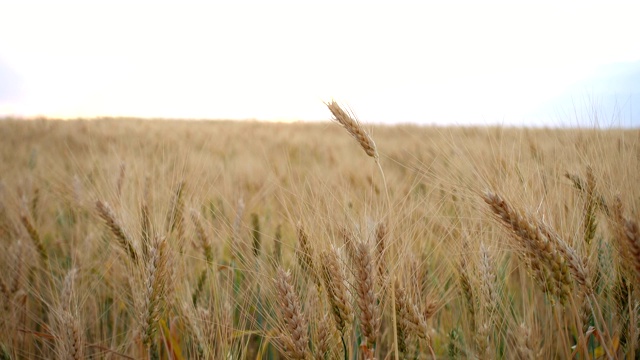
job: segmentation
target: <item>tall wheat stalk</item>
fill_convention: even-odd
[[[390,215],[392,209],[391,202],[385,175],[381,165],[379,156],[376,145],[368,133],[364,129],[358,120],[340,107],[336,101],[332,101],[325,104],[334,116],[333,120],[342,126],[360,145],[366,154],[374,159],[383,181],[387,203],[387,214]],[[392,315],[393,331],[394,344],[393,345],[395,360],[399,360],[399,356],[396,311],[395,306],[395,301],[390,301],[392,307],[391,311]],[[391,299],[395,299],[395,287],[391,285]]]

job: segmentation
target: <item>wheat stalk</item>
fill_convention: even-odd
[[[375,143],[356,118],[351,116],[339,106],[334,100],[325,104],[333,114],[334,118],[333,120],[340,124],[361,146],[367,155],[373,158],[377,166],[383,181],[387,203],[389,214],[392,208],[390,197],[385,175],[381,165],[380,160]],[[395,301],[390,301],[392,309],[392,315],[394,344],[393,344],[395,360],[399,359],[397,334],[395,330],[397,327],[397,321],[396,316]],[[394,298],[395,287],[391,286],[391,298]]]

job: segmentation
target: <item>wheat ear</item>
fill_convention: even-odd
[[[213,264],[214,257],[211,242],[206,232],[203,224],[201,215],[194,209],[191,209],[190,213],[191,219],[194,225],[196,231],[197,237],[199,241],[205,256],[206,261],[209,266]]]
[[[120,245],[135,263],[138,259],[138,254],[131,241],[125,234],[124,230],[120,224],[116,219],[114,212],[108,204],[98,200],[96,203],[96,207],[99,214],[101,218],[105,221],[107,226],[111,231]]]
[[[375,158],[378,158],[378,153],[374,142],[369,135],[363,128],[359,121],[341,108],[339,104],[332,100],[332,101],[325,104],[334,116],[333,120],[341,125],[360,145],[368,156]]]
[[[209,239],[204,228],[200,214],[195,209],[191,209],[190,215],[196,231],[197,236],[204,253],[206,262],[206,266],[199,275],[195,289],[192,295],[192,301],[195,306],[204,288],[205,283],[207,279],[208,273],[213,264],[213,250]]]
[[[43,243],[37,230],[27,214],[21,214],[20,219],[25,229],[29,235],[29,237],[32,241],[35,246],[42,261],[46,266],[48,263],[48,254],[46,249]]]
[[[386,226],[384,222],[380,222],[376,227],[375,237],[376,241],[375,245],[376,253],[376,260],[378,275],[378,281],[382,290],[386,288],[387,268],[386,256],[387,246],[387,230]]]
[[[283,341],[286,348],[287,354],[291,359],[298,359],[305,360],[310,358],[308,345],[309,339],[307,326],[307,321],[303,314],[299,299],[295,293],[292,285],[290,273],[278,267],[275,283],[278,294],[281,301],[281,312],[286,326],[287,334],[285,334]]]
[[[529,360],[537,358],[532,341],[532,336],[530,327],[523,323],[519,325],[518,324],[515,334],[516,343],[514,348],[517,358],[524,360]]]
[[[616,197],[614,204],[614,214],[616,222],[618,234],[618,242],[617,247],[621,257],[624,266],[627,271],[635,277],[636,283],[640,284],[640,229],[637,222],[624,216],[624,210],[620,197]]]
[[[338,260],[338,251],[333,247],[329,250],[323,251],[320,256],[322,271],[322,275],[328,299],[331,307],[337,330],[340,332],[341,336],[345,335],[348,327],[350,326],[353,320],[353,313],[348,291],[346,285],[344,272]]]
[[[635,220],[625,217],[622,201],[619,196],[615,197],[613,213],[617,233],[616,242],[616,247],[621,259],[622,267],[625,273],[620,276],[619,280],[622,293],[620,297],[628,297],[631,291],[631,298],[639,292],[638,287],[631,285],[640,284],[640,228]],[[629,339],[628,346],[631,356],[637,355],[635,347],[637,339],[637,328],[635,325],[635,315],[632,310],[633,306],[628,300],[621,298],[618,302],[626,303],[627,309],[618,311],[623,319],[623,330],[627,330]]]
[[[315,335],[315,360],[325,360],[329,356],[331,356],[332,340],[332,329],[330,325],[330,320],[327,314],[321,315],[316,328]]]
[[[141,312],[141,327],[142,341],[146,346],[150,346],[153,340],[157,328],[156,326],[164,310],[171,277],[169,260],[169,247],[164,238],[155,239],[149,250],[149,258],[146,263],[143,293],[144,297]]]
[[[152,231],[153,233],[151,222],[149,208],[146,199],[141,202],[140,210],[141,218],[141,238],[143,244],[150,243],[153,236]],[[142,255],[146,260],[148,257],[147,247],[143,247],[143,251]]]
[[[480,291],[482,299],[481,315],[482,323],[477,331],[476,340],[481,357],[485,358],[489,356],[490,345],[490,333],[496,320],[494,318],[498,313],[498,306],[497,277],[493,265],[492,257],[490,251],[485,247],[484,243],[481,243],[480,250],[480,254],[479,271],[481,280]]]
[[[73,302],[74,290],[74,286],[77,270],[73,269],[65,276],[60,298],[60,302],[61,310],[59,314],[60,336],[57,338],[58,354],[61,358],[72,360],[78,360],[84,358],[83,352],[84,348],[84,340],[79,321],[77,311],[77,305]]]
[[[297,259],[300,266],[304,272],[316,285],[320,290],[320,281],[316,269],[313,257],[313,251],[309,242],[308,236],[300,220],[297,225],[298,244],[298,248],[296,250]]]
[[[459,263],[460,273],[459,277],[461,289],[465,299],[470,316],[470,322],[471,332],[477,332],[477,313],[476,308],[477,303],[473,285],[471,279],[470,275],[473,271],[469,263],[469,245],[467,240],[463,238],[462,248],[462,252]]]
[[[566,261],[558,250],[555,237],[551,238],[547,235],[552,233],[535,221],[523,216],[498,195],[493,193],[486,193],[483,200],[490,206],[492,211],[501,221],[502,225],[509,229],[517,240],[521,250],[520,254],[525,257],[525,261],[531,269],[544,291],[549,291],[548,275],[552,275],[553,285],[553,293],[563,304],[570,294],[571,283],[570,270]]]
[[[592,301],[592,307],[600,325],[604,327],[605,323],[595,299],[588,272],[585,266],[585,261],[563,240],[548,226],[537,220],[526,217],[512,207],[498,195],[493,193],[486,193],[483,198],[505,227],[511,230],[520,243],[524,254],[528,257],[529,264],[535,264],[539,268],[531,267],[535,272],[546,268],[546,273],[552,273],[556,297],[563,303],[570,298],[572,287],[572,281],[582,286],[582,290],[586,291]],[[608,332],[597,325],[596,327],[602,334],[606,344],[610,343]],[[607,357],[612,358],[611,353],[607,346],[602,345]],[[543,275],[536,278],[546,285]],[[537,274],[545,274],[544,270]]]
[[[405,325],[407,330],[416,336],[424,340],[429,340],[428,328],[426,320],[420,312],[417,306],[406,293],[404,289],[397,280],[396,282],[396,300],[397,304],[396,308],[399,314],[401,314],[401,320]]]
[[[378,301],[375,290],[375,278],[376,270],[371,256],[369,244],[361,241],[357,245],[355,263],[355,282],[356,286],[357,302],[360,312],[360,325],[365,344],[369,350],[373,351],[375,347],[380,325],[380,316],[378,306]]]
[[[183,208],[184,205],[183,200],[183,191],[186,182],[182,181],[177,184],[175,189],[171,200],[171,204],[167,216],[165,226],[167,233],[171,233],[173,231],[177,229],[179,236],[184,234],[179,233],[183,230],[180,227],[182,226]]]

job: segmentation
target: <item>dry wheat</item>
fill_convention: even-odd
[[[295,293],[291,281],[291,276],[289,272],[278,267],[275,283],[276,288],[280,302],[280,310],[286,326],[287,333],[285,334],[284,343],[287,348],[287,355],[292,359],[309,359],[310,357],[308,346],[309,339],[307,331],[307,321],[303,314],[299,299]]]
[[[105,221],[107,226],[111,231],[122,248],[135,263],[138,259],[138,255],[136,250],[131,240],[126,236],[123,228],[117,220],[115,215],[112,209],[108,204],[98,200],[96,203],[96,208],[101,218]]]
[[[356,294],[356,301],[360,310],[359,315],[360,325],[365,345],[371,350],[375,348],[379,330],[380,322],[380,315],[378,307],[378,300],[375,288],[375,278],[376,270],[371,255],[370,246],[364,242],[359,242],[356,246],[355,262],[354,265]]]
[[[353,117],[340,107],[334,100],[325,104],[334,116],[333,120],[342,125],[353,138],[356,139],[367,155],[376,159],[379,158],[375,144],[367,132],[363,128],[359,121]]]
[[[337,330],[344,336],[353,320],[353,314],[350,297],[346,286],[346,282],[343,269],[338,259],[339,255],[336,248],[332,248],[321,253],[320,257],[321,261],[322,272],[321,272],[327,295],[331,307]]]

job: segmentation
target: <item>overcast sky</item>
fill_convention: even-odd
[[[118,116],[287,120],[323,120],[329,116],[321,101],[333,98],[348,104],[363,122],[402,122],[472,124],[578,124],[581,120],[562,115],[567,103],[583,107],[599,104],[603,112],[611,113],[610,96],[617,98],[621,124],[640,125],[640,95],[637,83],[623,80],[640,73],[640,5],[633,2],[503,1],[380,2],[352,1],[201,1],[5,1],[0,2],[0,115],[67,117]],[[605,99],[600,85],[609,87]]]

